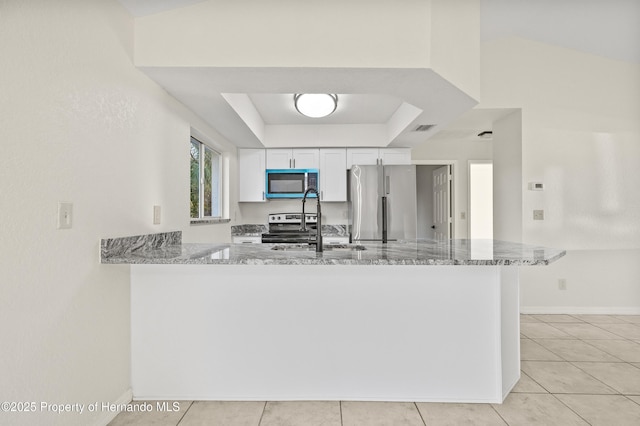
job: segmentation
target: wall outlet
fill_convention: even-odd
[[[153,208],[153,224],[160,224],[161,222],[161,206],[157,205],[154,205]]]
[[[544,190],[544,184],[540,182],[529,182],[528,187],[529,190],[542,191]]]
[[[57,229],[68,229],[72,228],[73,218],[73,203],[58,202],[57,227]]]
[[[533,219],[536,220],[544,220],[544,210],[533,210]]]
[[[558,280],[558,289],[561,290],[567,290],[567,283],[566,279],[562,278]]]

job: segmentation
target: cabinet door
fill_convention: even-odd
[[[411,165],[411,148],[380,148],[380,156],[383,165]]]
[[[239,185],[239,193],[238,202],[265,202],[265,149],[238,149],[238,155]]]
[[[378,163],[379,153],[379,148],[346,148],[347,160],[347,169],[349,169],[354,165],[375,165]]]
[[[323,243],[326,244],[349,244],[349,237],[331,237],[323,236]]]
[[[266,149],[266,169],[287,169],[292,168],[292,149]]]
[[[261,244],[262,242],[261,237],[257,236],[233,236],[231,241],[235,244]]]
[[[320,165],[319,156],[319,149],[293,149],[292,152],[293,163],[292,168],[301,169],[318,169]]]
[[[319,170],[320,178],[320,191],[321,201],[334,202],[338,202],[347,201],[347,179],[346,156],[346,149],[320,149],[320,166]]]

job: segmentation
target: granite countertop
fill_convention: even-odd
[[[335,245],[325,245],[325,252],[316,253],[314,248],[306,245],[278,244],[208,244],[182,243],[174,236],[165,244],[155,237],[153,244],[145,245],[137,244],[135,250],[130,250],[117,240],[103,240],[101,254],[101,263],[110,264],[222,264],[245,265],[546,265],[565,255],[564,250],[493,240],[452,240],[448,241],[418,240],[390,242],[386,244],[378,242],[365,242],[361,244]],[[145,236],[125,237],[137,241]]]

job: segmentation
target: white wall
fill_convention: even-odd
[[[2,337],[0,401],[44,401],[55,403],[113,402],[129,395],[129,267],[99,264],[98,254],[100,238],[189,229],[189,131],[192,125],[227,150],[232,147],[132,65],[133,21],[117,1],[3,1],[0,7],[0,215],[2,222],[0,230],[0,333]],[[109,413],[86,413],[82,415],[47,413],[1,414],[0,423],[15,425],[79,425],[104,424]],[[72,230],[56,230],[56,211],[58,201],[74,203],[74,221]],[[152,225],[152,206],[162,205],[162,225]],[[229,225],[220,225],[217,232],[228,236]],[[235,165],[235,151],[231,151],[230,164]]]
[[[492,160],[492,140],[463,138],[441,139],[436,136],[426,141],[412,150],[412,161],[416,164],[447,164],[451,161],[456,162],[453,166],[454,184],[454,209],[453,213],[455,238],[467,238],[468,234],[468,189],[468,160]],[[465,213],[465,219],[461,219],[461,213]]]
[[[522,115],[520,111],[516,111],[494,122],[493,127],[493,174],[494,200],[493,231],[494,239],[507,241],[522,242],[522,184],[521,180],[522,172]]]
[[[474,162],[469,164],[469,212],[468,216],[469,226],[469,238],[474,239],[493,239],[493,167],[492,163],[482,163]]]
[[[640,274],[637,265],[640,252],[640,134],[640,65],[608,59],[568,49],[517,38],[503,38],[482,44],[482,107],[522,107],[522,214],[523,242],[568,249],[568,255],[559,261],[557,267],[543,268],[523,268],[521,273],[523,310],[550,311],[558,309],[580,311],[640,312],[640,295],[637,290]],[[528,182],[544,182],[545,190],[541,192],[525,190]],[[544,209],[545,221],[533,221],[532,209]],[[568,278],[568,291],[558,290],[558,278]]]
[[[454,85],[475,99],[480,99],[480,37],[480,0],[453,1],[447,0],[431,0],[431,64],[434,71],[448,79]]]
[[[430,17],[430,1],[418,0],[406,0],[401,8],[395,0],[331,0],[320,2],[302,2],[295,0],[279,0],[275,1],[249,0],[238,2],[211,0],[189,6],[136,19],[136,64],[157,66],[282,67],[387,67],[428,68],[430,57],[430,30],[428,24]]]

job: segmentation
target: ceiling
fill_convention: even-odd
[[[640,63],[640,1],[634,0],[481,0],[481,38],[485,40],[507,36],[517,36],[582,51],[588,53],[629,62]],[[208,0],[118,0],[135,17],[146,16],[202,2]]]
[[[439,130],[435,127],[421,132],[415,130],[417,126],[448,122],[474,106],[477,102],[430,69],[332,68],[305,68],[303,72],[298,68],[241,68],[141,67],[142,71],[211,125],[226,138],[240,147],[270,147],[290,145],[286,139],[321,146],[417,146]],[[304,117],[294,109],[293,93],[335,93],[339,96],[338,108],[332,115],[319,119]]]
[[[338,107],[335,112],[322,120],[323,124],[347,124],[354,123],[371,124],[386,123],[393,115],[403,102],[399,97],[379,94],[338,94]],[[296,111],[293,101],[293,94],[249,93],[248,96],[263,120],[265,124],[277,124],[281,125],[292,124],[317,124],[317,119],[306,117]]]
[[[268,135],[265,129],[289,126],[323,124],[339,126],[396,126],[385,130],[397,145],[412,146],[431,138],[475,139],[478,132],[492,129],[492,123],[513,110],[470,109],[473,105],[430,76],[435,81],[441,96],[436,96],[425,81],[425,75],[391,75],[393,70],[384,70],[378,75],[361,70],[345,75],[320,75],[299,77],[289,70],[255,70],[249,75],[219,70],[195,70],[187,75],[184,70],[152,68],[142,70],[174,96],[207,121],[225,137],[239,146],[260,146]],[[640,0],[481,0],[481,39],[485,41],[510,35],[556,45],[622,61],[640,63]],[[338,93],[340,106],[331,116],[318,120],[301,116],[293,107],[293,93]],[[207,0],[119,0],[133,16],[140,17],[195,4]],[[457,97],[461,104],[467,103],[465,109],[454,115],[460,117],[452,121],[444,113],[448,106],[452,115],[456,110],[453,104],[447,106],[440,101],[448,96]],[[447,125],[422,134],[413,131],[417,124],[443,123]],[[248,110],[242,98],[232,97],[234,93],[244,93],[251,106]],[[402,116],[403,129],[397,132],[398,116]],[[403,84],[392,83],[401,77]]]

